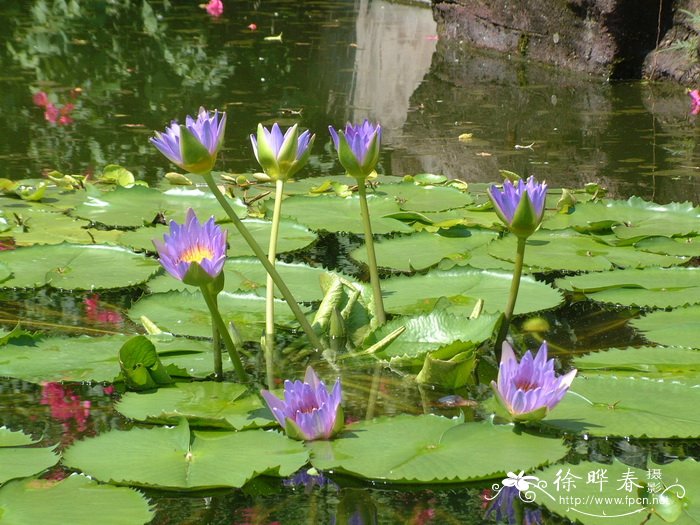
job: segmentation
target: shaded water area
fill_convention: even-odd
[[[429,7],[373,0],[296,2],[279,0],[260,2],[227,1],[221,18],[211,17],[193,1],[0,1],[0,106],[6,131],[0,145],[0,179],[40,178],[53,170],[82,175],[100,173],[107,164],[119,164],[153,185],[172,169],[147,140],[172,119],[194,113],[200,105],[227,111],[229,122],[218,169],[248,175],[258,170],[248,137],[258,123],[298,124],[318,134],[307,172],[313,177],[341,173],[326,128],[365,118],[381,121],[384,131],[379,173],[400,176],[428,172],[480,183],[500,180],[499,169],[546,179],[552,187],[578,188],[596,182],[617,199],[635,195],[661,203],[688,201],[700,204],[700,151],[697,144],[698,127],[683,86],[636,83],[615,84],[463,48],[460,44],[439,41]],[[189,494],[147,491],[158,510],[153,524],[381,523],[464,524],[485,522],[483,493],[491,484],[400,488],[334,476],[326,478],[257,479],[242,490]],[[12,379],[0,379],[0,423],[66,445],[79,438],[133,425],[112,409],[119,394],[105,385],[36,385]],[[27,329],[72,334],[136,333],[138,327],[123,314],[145,291],[137,288],[128,294],[70,294],[45,291],[0,291],[0,323],[9,330],[20,317]],[[563,308],[542,314],[553,350],[565,362],[574,355],[601,348],[642,344],[645,340],[625,322],[639,313],[631,308],[604,309],[584,301],[571,301]],[[698,441],[594,440],[568,437],[572,461],[583,458],[610,463],[615,456],[632,465],[644,465],[647,457],[659,463],[700,455]],[[454,393],[417,387],[412,379],[387,370],[381,377],[375,415],[434,413],[478,418],[472,406],[452,407],[442,397]],[[328,234],[304,254],[289,256],[365,278],[364,269],[345,256],[360,243],[354,236]],[[353,419],[365,418],[373,370],[343,370],[342,381],[348,395],[346,413]],[[67,124],[49,122],[32,96],[43,90],[57,107],[73,104]],[[465,397],[486,398],[486,387],[458,393]],[[465,450],[459,461],[468,461],[470,455],[499,452]],[[524,336],[530,347],[540,344],[541,335]],[[296,378],[304,366],[292,361],[289,372]],[[567,523],[545,513],[544,523]],[[350,521],[353,513],[365,521]]]

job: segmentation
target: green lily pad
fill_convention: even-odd
[[[629,374],[640,375],[640,371],[646,376],[652,375],[662,377],[674,376],[678,379],[700,378],[700,351],[688,348],[674,347],[643,347],[639,348],[614,349],[596,352],[574,359],[574,366],[581,371],[607,372],[617,374]]]
[[[137,227],[152,223],[160,215],[167,221],[174,220],[179,223],[184,223],[186,213],[189,208],[195,209],[201,222],[213,215],[218,220],[227,220],[227,215],[210,192],[197,189],[177,187],[162,192],[156,189],[139,186],[129,188],[117,187],[113,190],[94,196],[88,196],[84,202],[76,206],[73,214],[78,217],[111,226],[130,227]],[[239,217],[244,217],[247,212],[246,207],[236,199],[229,202]]]
[[[151,522],[154,516],[154,511],[146,498],[136,491],[128,488],[102,485],[80,474],[74,474],[60,481],[32,479],[18,480],[7,484],[0,489],[0,514],[4,523],[15,525],[29,525],[59,523],[75,525],[93,525],[97,519],[102,525],[140,525]]]
[[[311,464],[318,469],[338,471],[367,479],[395,483],[449,483],[496,478],[511,470],[528,470],[560,459],[568,452],[560,440],[530,435],[514,429],[512,425],[494,426],[489,422],[467,423],[432,415],[416,416],[402,415],[391,418],[386,417],[350,424],[335,440],[310,442],[306,444],[312,454]],[[485,448],[498,451],[498,454],[470,454],[467,461],[455,461],[466,452]]]
[[[182,419],[175,427],[137,428],[127,431],[111,431],[78,442],[64,451],[64,463],[71,468],[76,468],[97,479],[114,483],[182,490],[201,490],[219,487],[240,487],[259,474],[289,476],[308,462],[308,453],[301,442],[295,441],[277,432],[261,430],[249,430],[241,432],[213,431],[195,431],[191,434],[186,420]]]
[[[660,344],[670,346],[679,346],[700,349],[700,313],[700,306],[695,305],[684,308],[679,308],[668,312],[662,311],[652,312],[638,319],[631,321],[631,325],[644,334],[647,340]]]
[[[355,196],[344,198],[326,195],[313,196],[297,195],[284,199],[282,207],[282,216],[290,218],[317,231],[364,233],[360,210],[359,197]],[[371,218],[372,230],[374,234],[384,234],[392,232],[412,232],[411,228],[400,221],[383,216],[400,211],[399,205],[393,199],[369,194],[367,198]]]
[[[647,251],[653,253],[675,256],[696,257],[700,257],[700,237],[686,237],[680,238],[658,237],[649,237],[641,240],[635,244],[636,248],[643,251]]]
[[[385,195],[394,198],[403,211],[436,212],[463,207],[473,203],[473,197],[469,194],[452,187],[442,186],[423,186],[409,182],[404,182],[397,184],[383,184],[376,191],[376,195],[381,196]]]
[[[96,338],[84,336],[75,338],[53,337],[40,340],[33,346],[6,344],[0,352],[0,372],[3,376],[12,377],[35,383],[59,381],[83,381],[112,382],[120,373],[118,355],[120,347],[133,336],[117,335]],[[213,372],[213,368],[210,343],[179,338],[152,336],[151,340],[155,343],[161,359],[171,375],[203,377]],[[225,366],[229,366],[228,356],[224,356]]]
[[[227,260],[224,267],[225,279],[224,290],[233,293],[239,292],[256,294],[261,297],[265,297],[267,274],[264,268],[256,258],[237,258]],[[277,261],[275,266],[297,301],[304,302],[318,301],[322,299],[323,295],[320,285],[320,279],[322,275],[329,275],[329,271],[319,267],[313,267],[300,263],[286,263]],[[190,291],[195,289],[168,275],[163,275],[151,280],[148,284],[150,290],[154,292],[165,292],[173,290]],[[275,297],[282,297],[281,293],[275,287]]]
[[[2,283],[11,277],[12,273],[12,272],[9,267],[5,264],[0,262],[0,283]]]
[[[234,383],[210,382],[198,382],[194,383],[177,383],[171,388],[160,388],[156,392],[145,394],[131,392],[124,394],[115,408],[126,417],[134,420],[167,424],[174,424],[183,416],[188,419],[190,426],[213,427],[235,430],[240,430],[268,426],[274,422],[269,411],[258,396],[250,395],[244,396],[247,390],[245,386]]]
[[[38,443],[41,439],[35,439],[21,431],[13,431],[4,426],[0,428],[0,447],[8,447],[23,446]]]
[[[391,313],[411,314],[431,311],[439,299],[445,296],[452,305],[448,310],[470,314],[479,298],[484,300],[484,311],[488,313],[502,312],[505,307],[509,293],[512,277],[510,273],[494,271],[482,271],[465,268],[456,268],[448,271],[433,270],[424,275],[394,277],[386,280],[382,284],[385,310]],[[526,313],[553,308],[559,305],[563,299],[561,293],[529,276],[522,276],[518,298],[515,308],[515,314]]]
[[[584,461],[576,465],[554,465],[541,472],[528,473],[536,475],[540,481],[531,485],[535,503],[543,505],[551,511],[583,525],[622,525],[642,523],[646,525],[663,525],[670,522],[679,525],[695,525],[700,523],[700,504],[693,495],[700,493],[700,466],[691,459],[660,465],[649,463],[647,470],[631,467],[615,459],[610,463],[604,464]],[[653,485],[655,492],[646,493],[641,487]],[[645,520],[653,508],[653,513],[649,521]],[[672,501],[666,501],[669,495]]]
[[[137,320],[142,316],[146,316],[163,330],[178,335],[197,337],[211,337],[211,320],[209,311],[199,291],[174,291],[153,294],[138,301],[127,313],[132,320]],[[255,294],[236,294],[221,292],[218,297],[219,309],[225,322],[233,321],[243,339],[247,341],[258,341],[264,328],[265,318],[265,299]],[[288,327],[293,326],[295,318],[285,301],[275,300],[275,324]]]
[[[55,447],[29,448],[24,446],[33,444],[38,441],[21,432],[14,432],[4,427],[0,427],[0,485],[12,479],[31,476],[40,472],[56,464],[61,457],[54,452]]]
[[[528,238],[525,253],[525,265],[532,271],[560,270],[579,271],[600,271],[609,270],[616,266],[638,268],[649,266],[667,266],[678,265],[686,262],[687,258],[673,257],[635,250],[632,246],[613,246],[599,242],[592,237],[580,234],[572,230],[553,231],[541,230]],[[491,256],[513,262],[515,258],[517,239],[512,235],[508,235],[488,245],[488,252]]]
[[[597,436],[614,436],[661,439],[678,438],[700,438],[700,412],[696,409],[700,401],[700,388],[695,384],[685,384],[669,380],[640,377],[619,377],[606,375],[602,376],[578,376],[564,398],[540,424],[569,432]]]
[[[396,237],[375,243],[375,248],[378,265],[383,268],[389,268],[407,272],[429,268],[445,258],[461,262],[469,260],[471,251],[480,246],[485,245],[498,237],[498,233],[493,231],[478,229],[455,228],[450,230],[433,233],[423,231],[411,235]],[[363,263],[367,263],[366,247],[364,245],[350,253],[350,257]]]
[[[620,304],[628,306],[655,307],[659,308],[676,307],[700,302],[700,268],[647,268],[643,270],[637,269],[630,269],[563,277],[555,282],[559,288],[585,293],[588,298],[601,302]]]
[[[2,287],[28,288],[49,285],[54,288],[89,290],[128,287],[143,283],[158,271],[160,265],[155,261],[121,247],[101,245],[79,245],[63,243],[56,245],[37,245],[8,251],[0,252],[0,263],[4,263],[12,272],[12,277],[2,283]]]

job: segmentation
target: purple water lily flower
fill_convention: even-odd
[[[274,123],[270,130],[258,124],[257,137],[251,133],[250,137],[254,152],[256,158],[267,175],[274,180],[280,179],[286,180],[301,169],[307,163],[310,153],[310,149],[316,136],[307,130],[298,135],[297,125],[292,126],[283,134],[278,124]]]
[[[515,507],[516,503],[516,498],[519,494],[517,487],[503,487],[495,497],[487,499],[491,501],[483,518],[487,519],[493,516],[498,523],[504,522],[512,525],[519,523]],[[539,509],[525,508],[522,513],[522,525],[541,525],[543,521],[542,514]]]
[[[381,139],[381,125],[371,123],[365,119],[362,124],[355,125],[347,123],[344,131],[337,131],[329,125],[329,131],[338,154],[340,163],[347,171],[349,175],[359,179],[364,179],[373,171],[379,159],[379,147]]]
[[[576,368],[563,376],[556,376],[554,369],[554,359],[547,360],[548,345],[544,341],[534,357],[528,349],[519,364],[511,346],[504,341],[497,382],[491,382],[491,386],[499,402],[515,420],[536,420],[541,419],[561,401],[571,384],[577,372]]]
[[[227,232],[215,223],[214,216],[205,223],[201,225],[191,207],[187,212],[185,223],[180,225],[174,221],[170,221],[170,234],[163,235],[163,241],[153,240],[154,245],[159,255],[161,264],[172,276],[189,284],[201,285],[203,280],[214,279],[221,274],[226,258]],[[193,262],[198,263],[198,267],[204,271],[190,272]],[[194,278],[196,282],[188,282]]]
[[[493,203],[496,212],[502,220],[514,234],[520,237],[528,237],[537,230],[542,220],[544,213],[547,187],[546,183],[538,183],[532,175],[526,182],[520,179],[515,186],[510,180],[505,180],[502,191],[494,185],[489,188],[488,193]]]
[[[261,390],[261,394],[267,403],[274,417],[283,428],[289,437],[301,440],[329,439],[340,431],[344,423],[341,402],[342,395],[340,380],[338,378],[330,394],[324,382],[320,380],[312,367],[308,367],[305,374],[304,382],[285,380],[284,385],[284,401],[280,399],[267,390]]]
[[[174,120],[164,133],[157,132],[150,140],[171,162],[191,173],[207,173],[213,168],[219,150],[223,141],[226,122],[226,114],[215,111],[211,113],[200,107],[196,120],[188,115],[184,127]]]

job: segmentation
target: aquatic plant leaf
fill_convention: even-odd
[[[12,479],[31,476],[51,467],[59,461],[60,456],[54,452],[55,447],[28,448],[24,446],[39,442],[28,435],[21,432],[14,432],[4,427],[0,427],[0,485]]]
[[[183,418],[175,427],[135,428],[128,431],[111,431],[78,442],[64,451],[64,463],[71,468],[76,468],[97,479],[114,483],[182,490],[201,490],[219,487],[240,487],[259,474],[288,476],[308,462],[308,453],[301,443],[290,439],[278,432],[261,430],[248,430],[240,432],[216,431],[194,431],[191,435],[187,421]]]
[[[700,302],[700,268],[648,268],[644,269],[629,269],[564,277],[556,280],[555,284],[560,288],[583,293],[590,299],[601,302],[620,304],[627,306],[654,307],[660,308],[677,307]]]
[[[360,210],[359,197],[355,196],[344,198],[327,195],[321,195],[313,197],[304,195],[296,195],[285,199],[282,209],[282,216],[293,219],[299,223],[317,231],[364,233]],[[373,234],[384,234],[392,232],[412,232],[411,228],[400,221],[383,216],[400,211],[399,205],[394,199],[370,194],[367,199],[372,223]]]
[[[463,263],[469,260],[471,251],[476,248],[487,244],[498,237],[498,232],[480,229],[454,228],[433,233],[424,231],[405,236],[396,237],[375,243],[375,248],[378,265],[383,268],[389,268],[407,272],[429,268],[446,258]],[[366,247],[363,246],[350,252],[350,257],[367,265]]]
[[[122,375],[128,387],[137,390],[155,389],[159,386],[171,384],[173,381],[158,356],[155,345],[146,337],[142,335],[137,335],[126,341],[119,350],[119,362]]]
[[[121,247],[102,245],[82,245],[63,243],[55,245],[38,245],[0,252],[0,263],[4,263],[13,273],[12,277],[2,283],[2,287],[29,288],[47,285],[55,288],[89,290],[128,287],[143,283],[158,271],[160,266],[156,261]]]
[[[679,346],[700,349],[700,313],[700,306],[695,305],[683,308],[678,308],[669,312],[663,311],[651,312],[640,318],[630,322],[631,326],[643,333],[647,340],[660,344],[670,346]]]
[[[132,336],[116,335],[117,336],[67,338],[63,337],[50,337],[37,341],[34,346],[8,344],[0,349],[1,375],[36,383],[62,381],[83,381],[112,382],[119,374],[118,349]],[[182,338],[159,336],[149,336],[155,342],[161,359],[171,375],[205,377],[213,372],[210,343]],[[223,355],[225,366],[229,366],[228,355]]]
[[[5,485],[0,489],[0,512],[3,522],[16,525],[26,525],[60,523],[75,525],[93,525],[97,516],[102,525],[140,525],[150,522],[154,516],[154,512],[148,500],[140,493],[131,489],[100,484],[82,475],[74,474],[60,481],[37,479],[16,480]]]
[[[634,244],[636,249],[653,253],[675,256],[700,257],[700,237],[684,237],[680,238],[660,237],[647,237]]]
[[[13,431],[4,426],[0,428],[0,447],[8,447],[23,446],[38,443],[42,439],[34,439],[29,435],[21,431]]]
[[[600,271],[609,270],[616,266],[621,267],[640,268],[650,266],[669,266],[683,264],[688,258],[673,257],[640,251],[631,246],[614,246],[600,242],[590,236],[580,234],[572,230],[549,231],[540,230],[528,238],[525,253],[525,266],[531,271],[565,270],[574,271]],[[515,257],[517,240],[514,235],[508,235],[488,245],[488,253],[494,257],[513,262]]]
[[[186,417],[191,427],[215,427],[234,430],[240,430],[268,426],[274,423],[274,419],[259,397],[255,395],[244,395],[247,390],[245,386],[234,383],[211,382],[181,383],[176,383],[172,388],[160,388],[154,393],[143,394],[130,392],[124,395],[114,408],[128,418],[146,422],[166,424],[175,424],[180,417]]]
[[[700,504],[693,495],[700,493],[699,463],[691,459],[661,465],[649,462],[647,469],[634,468],[614,458],[612,463],[599,463],[583,461],[575,465],[553,465],[540,472],[526,472],[546,482],[546,489],[551,498],[533,486],[535,502],[558,514],[583,525],[602,525],[636,523],[644,523],[648,525],[664,525],[671,522],[680,525],[697,525],[700,521]],[[676,499],[679,505],[664,501],[645,507],[642,497],[645,491],[637,485],[647,486],[657,482],[659,489],[657,497],[662,493],[675,497],[682,494],[686,497]],[[604,474],[605,480],[599,484],[587,482],[591,472]],[[569,487],[560,479],[569,475],[575,485]],[[660,479],[650,479],[650,473],[660,476]],[[654,513],[649,520],[644,520],[653,509]],[[668,513],[674,507],[673,517]]]
[[[428,313],[412,316],[398,317],[381,326],[368,337],[364,345],[368,346],[374,344],[401,326],[405,327],[405,331],[391,343],[374,355],[381,358],[412,361],[419,364],[427,352],[431,352],[458,341],[462,343],[460,347],[454,349],[453,355],[468,348],[473,348],[491,337],[497,323],[500,318],[499,314],[485,314],[475,319],[471,319],[442,310],[435,310]],[[446,359],[453,356],[442,356]]]
[[[261,297],[265,297],[267,273],[264,268],[256,258],[240,258],[228,259],[224,266],[224,273],[225,277],[224,290],[233,293],[251,293]],[[297,301],[303,302],[320,301],[323,296],[320,284],[321,275],[331,275],[331,272],[320,267],[313,267],[300,263],[287,263],[278,260],[275,266]],[[167,275],[162,275],[148,282],[149,289],[153,292],[165,292],[173,290],[192,291],[193,288]],[[275,295],[281,298],[281,293],[275,287]]]
[[[484,310],[487,314],[500,312],[505,308],[513,275],[507,272],[475,270],[468,268],[455,268],[451,270],[432,270],[425,275],[401,276],[387,279],[382,283],[385,311],[392,313],[405,315],[432,311],[439,298],[446,297],[447,311],[470,315],[478,299],[484,299]],[[551,287],[528,276],[523,276],[515,309],[516,314],[532,312],[557,307],[563,300],[562,294]]]
[[[110,226],[137,227],[152,223],[160,214],[167,222],[174,220],[179,223],[184,223],[186,213],[189,208],[196,209],[198,216],[205,220],[210,216],[214,216],[219,220],[225,220],[227,216],[212,194],[198,189],[178,187],[164,191],[140,186],[129,188],[118,187],[111,191],[101,193],[97,196],[87,196],[84,202],[76,206],[73,215],[85,219]],[[239,218],[245,217],[247,208],[237,200],[229,200]]]
[[[11,277],[12,273],[12,272],[9,267],[5,264],[4,263],[0,263],[0,284],[2,283]]]
[[[383,184],[374,192],[378,196],[389,196],[396,200],[401,210],[423,212],[437,212],[463,207],[473,203],[475,199],[469,194],[452,187],[442,186],[423,186],[409,182],[403,182],[398,184]]]
[[[142,316],[146,316],[163,330],[173,334],[197,337],[211,337],[211,320],[209,311],[199,291],[172,291],[165,293],[156,293],[139,300],[128,312],[128,316],[136,321]],[[220,311],[225,322],[233,321],[245,341],[257,341],[260,337],[265,323],[265,298],[254,294],[236,294],[223,291],[218,295],[218,303]],[[294,316],[285,301],[275,300],[275,321],[279,326],[286,327],[294,326]]]
[[[694,382],[686,384],[669,379],[652,379],[645,377],[618,377],[611,375],[578,375],[564,398],[540,424],[573,433],[597,436],[614,436],[659,439],[682,438],[700,438],[700,412],[696,409],[700,402],[700,390]]]
[[[314,441],[306,444],[312,455],[311,464],[318,469],[338,471],[362,478],[393,483],[449,483],[496,478],[508,471],[529,470],[560,459],[568,452],[559,439],[530,435],[510,425],[496,426],[487,421],[476,423],[463,423],[459,420],[430,415],[413,416],[401,415],[393,418],[385,417],[350,424],[333,441]],[[463,457],[466,452],[484,449],[498,451],[497,454],[468,454],[468,460],[454,460]]]
[[[692,349],[679,347],[641,347],[635,348],[612,349],[596,352],[574,359],[574,367],[583,372],[609,373],[619,375],[643,375],[647,377],[653,377],[674,378],[680,380],[700,379],[700,351]]]

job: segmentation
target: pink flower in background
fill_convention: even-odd
[[[688,95],[691,99],[691,114],[696,115],[700,113],[700,89],[688,90]]]
[[[223,6],[222,0],[211,0],[206,4],[205,8],[208,14],[215,17],[218,17],[222,15],[224,7]]]
[[[33,103],[38,106],[41,107],[46,107],[49,103],[48,95],[44,92],[43,91],[39,91],[33,95]]]
[[[63,126],[73,123],[73,119],[70,115],[75,108],[74,103],[67,103],[62,106],[58,106],[51,102],[47,94],[42,91],[38,91],[33,96],[33,103],[39,107],[44,108],[44,116],[45,120],[53,124],[57,124]],[[74,99],[81,91],[79,88],[76,88],[70,92],[70,96]]]
[[[58,121],[60,113],[57,107],[53,104],[49,102],[45,108],[44,116],[47,121],[55,124]]]

